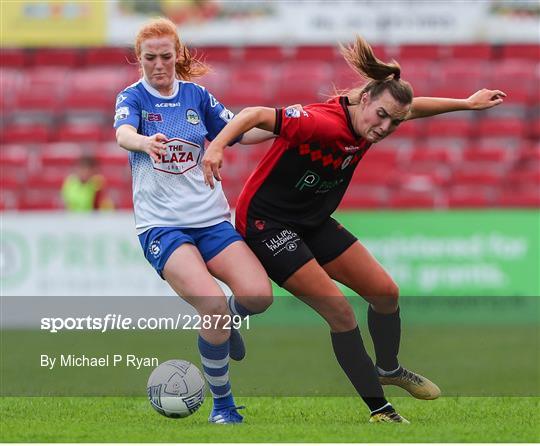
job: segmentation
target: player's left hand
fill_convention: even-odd
[[[481,110],[490,108],[498,105],[502,103],[506,95],[503,91],[499,90],[493,90],[483,89],[478,91],[469,97],[467,101],[470,110]]]
[[[206,185],[210,186],[211,189],[214,189],[214,179],[218,181],[222,180],[220,173],[221,168],[223,163],[223,149],[215,146],[211,143],[207,148],[201,162],[202,166]]]

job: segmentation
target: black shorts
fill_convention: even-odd
[[[246,242],[261,262],[270,278],[280,286],[295,272],[314,257],[321,266],[337,258],[358,239],[334,219],[330,217],[321,225],[314,229],[305,230],[286,226],[280,223],[267,220],[248,219],[247,228]]]

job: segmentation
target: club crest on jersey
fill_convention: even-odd
[[[200,122],[200,118],[196,111],[192,109],[188,109],[186,112],[186,118],[187,122],[191,124],[196,125]]]
[[[297,109],[293,107],[290,107],[285,110],[285,116],[291,118],[299,118],[300,116],[300,110]]]
[[[171,174],[183,174],[196,166],[201,155],[201,147],[191,142],[177,138],[173,138],[165,142],[166,148],[166,153],[162,155],[160,162],[152,161],[154,169]]]

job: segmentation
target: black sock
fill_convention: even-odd
[[[393,371],[399,367],[399,363],[397,358],[399,350],[401,331],[401,325],[399,307],[396,312],[391,314],[383,314],[375,312],[370,304],[368,311],[368,326],[373,342],[376,355],[376,362],[377,366],[386,371]]]
[[[359,394],[371,411],[375,411],[388,403],[384,397],[384,393],[379,381],[372,361],[365,349],[358,326],[354,329],[346,332],[331,333],[331,339],[335,355],[340,365]]]

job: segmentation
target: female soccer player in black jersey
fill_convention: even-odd
[[[278,137],[248,180],[239,198],[236,213],[236,226],[267,271],[271,279],[316,310],[329,323],[333,348],[338,361],[359,394],[371,409],[371,422],[406,422],[385,399],[381,384],[394,384],[402,387],[419,399],[435,399],[441,394],[439,388],[429,380],[400,366],[397,358],[401,331],[398,301],[399,290],[392,278],[360,242],[331,216],[341,201],[357,165],[370,146],[391,134],[403,121],[459,110],[478,110],[492,107],[501,103],[505,94],[498,90],[480,90],[467,99],[427,98],[414,98],[410,84],[400,79],[401,71],[397,63],[384,63],[377,59],[364,39],[357,37],[356,42],[341,51],[350,66],[369,81],[366,85],[323,103],[308,105],[303,110],[254,107],[244,109],[227,125],[208,147],[203,160],[206,181],[212,188],[214,179],[219,181],[224,147],[242,133],[256,127],[273,131]],[[365,350],[353,309],[333,280],[344,284],[369,302],[368,323],[376,354],[376,367]]]

